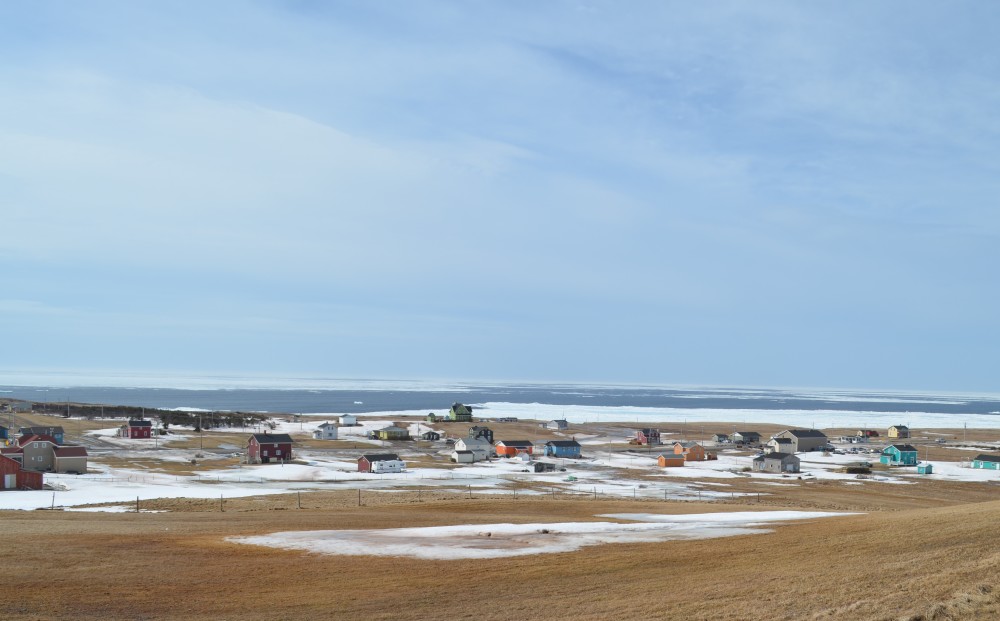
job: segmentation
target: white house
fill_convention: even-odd
[[[473,461],[484,461],[490,458],[493,451],[493,447],[489,442],[482,438],[463,438],[455,441],[454,449],[456,452],[465,451],[469,451],[473,453]]]
[[[314,439],[325,440],[334,440],[338,439],[338,429],[336,425],[328,422],[319,425],[313,433]]]
[[[353,415],[349,415],[345,414],[340,416],[339,419],[340,426],[353,426],[357,425],[357,416]]]
[[[475,455],[472,451],[464,450],[456,450],[452,452],[451,457],[452,461],[456,463],[474,463],[475,459]]]
[[[555,420],[551,420],[546,423],[546,428],[553,430],[564,430],[568,428],[568,422],[564,419],[557,419]]]

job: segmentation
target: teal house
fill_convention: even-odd
[[[979,454],[972,462],[972,468],[1000,470],[1000,455]]]
[[[918,461],[918,453],[916,448],[910,445],[894,444],[886,447],[882,452],[880,459],[881,464],[893,466],[915,466]]]

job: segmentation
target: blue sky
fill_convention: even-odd
[[[0,4],[0,326],[9,368],[127,369],[413,378],[557,380],[969,390],[995,390],[1000,218],[1000,49],[993,26],[1000,14],[994,3],[578,2],[45,2]]]

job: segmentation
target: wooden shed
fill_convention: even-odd
[[[19,462],[5,455],[0,455],[0,489],[9,490],[41,490],[43,487],[43,473],[24,470]]]

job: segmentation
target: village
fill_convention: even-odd
[[[7,418],[36,424],[0,426],[2,488],[11,492],[54,491],[54,495],[0,499],[0,508],[117,507],[125,498],[152,502],[160,493],[167,497],[275,494],[348,487],[386,492],[430,488],[481,493],[605,495],[676,500],[774,496],[776,479],[792,485],[815,480],[838,480],[845,483],[913,483],[922,478],[958,481],[988,481],[1000,465],[997,443],[967,442],[931,430],[919,437],[902,423],[884,430],[856,429],[829,436],[817,429],[780,429],[773,425],[715,433],[705,429],[686,430],[570,423],[563,419],[540,421],[474,415],[473,407],[455,402],[445,414],[393,419],[344,415],[319,422],[295,415],[281,416],[248,430],[167,428],[157,419],[96,420],[81,421],[31,413],[30,403],[0,402]]]

